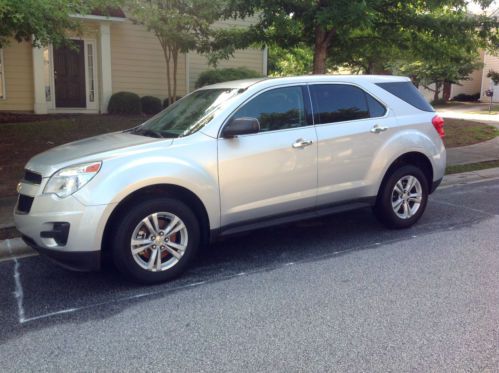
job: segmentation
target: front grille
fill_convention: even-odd
[[[42,180],[42,176],[39,174],[26,169],[25,172],[24,176],[24,180],[34,184],[41,184]]]
[[[32,204],[34,199],[35,198],[20,194],[18,200],[17,207],[17,211],[20,212],[25,213],[29,213],[32,206]]]

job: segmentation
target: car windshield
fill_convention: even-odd
[[[242,89],[225,88],[223,89],[208,89],[196,91],[171,105],[166,109],[137,127],[130,130],[130,132],[139,135],[163,138],[174,138],[187,136],[199,130],[212,120],[217,110],[221,108],[231,99],[240,93]]]

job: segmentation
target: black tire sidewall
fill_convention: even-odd
[[[112,245],[113,260],[117,268],[128,277],[141,283],[149,284],[162,282],[173,278],[181,274],[187,267],[198,250],[200,234],[200,230],[198,220],[190,208],[182,202],[171,198],[156,198],[146,200],[142,202],[134,204],[116,225],[113,232]],[[133,231],[140,221],[151,214],[157,212],[169,212],[179,217],[184,223],[187,229],[188,235],[188,244],[184,254],[177,264],[171,268],[160,272],[154,272],[148,271],[140,267],[135,261],[132,255],[130,247],[130,243]]]
[[[385,225],[391,228],[397,229],[410,227],[417,222],[425,211],[428,199],[428,181],[424,173],[418,167],[410,165],[405,165],[395,170],[387,179],[383,185],[375,207],[375,212]],[[417,211],[415,215],[408,219],[403,219],[397,216],[392,207],[392,192],[397,182],[402,178],[409,175],[417,178],[422,187],[422,201],[418,211]]]

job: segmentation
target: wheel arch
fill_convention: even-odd
[[[110,241],[112,238],[112,231],[119,217],[130,205],[143,198],[166,197],[176,198],[184,203],[191,208],[198,219],[201,230],[201,245],[205,245],[209,243],[210,237],[210,222],[207,210],[200,198],[194,193],[187,188],[172,184],[156,184],[144,187],[134,191],[119,202],[114,208],[107,220],[102,238],[101,249],[103,255],[109,254]]]
[[[378,190],[378,195],[383,188],[389,176],[398,168],[404,165],[413,165],[421,169],[425,176],[427,181],[427,185],[429,193],[433,192],[432,187],[433,177],[434,173],[433,166],[429,158],[425,154],[415,151],[411,151],[413,152],[408,152],[401,155],[391,163],[385,173],[382,181]]]

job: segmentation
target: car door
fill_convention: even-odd
[[[316,127],[319,145],[318,152],[318,190],[317,205],[321,206],[354,200],[364,197],[368,197],[369,188],[374,181],[369,179],[368,174],[373,165],[375,156],[388,138],[390,131],[394,131],[395,118],[389,115],[386,106],[358,86],[347,84],[313,84],[309,86],[314,110],[314,120]]]
[[[317,176],[317,138],[310,114],[310,103],[306,86],[285,86],[271,89],[261,92],[239,107],[227,122],[236,118],[249,117],[259,119],[260,131],[254,134],[242,135],[231,139],[218,138],[218,159],[221,208],[221,225],[225,226],[283,214],[295,211],[314,208],[316,200]]]

